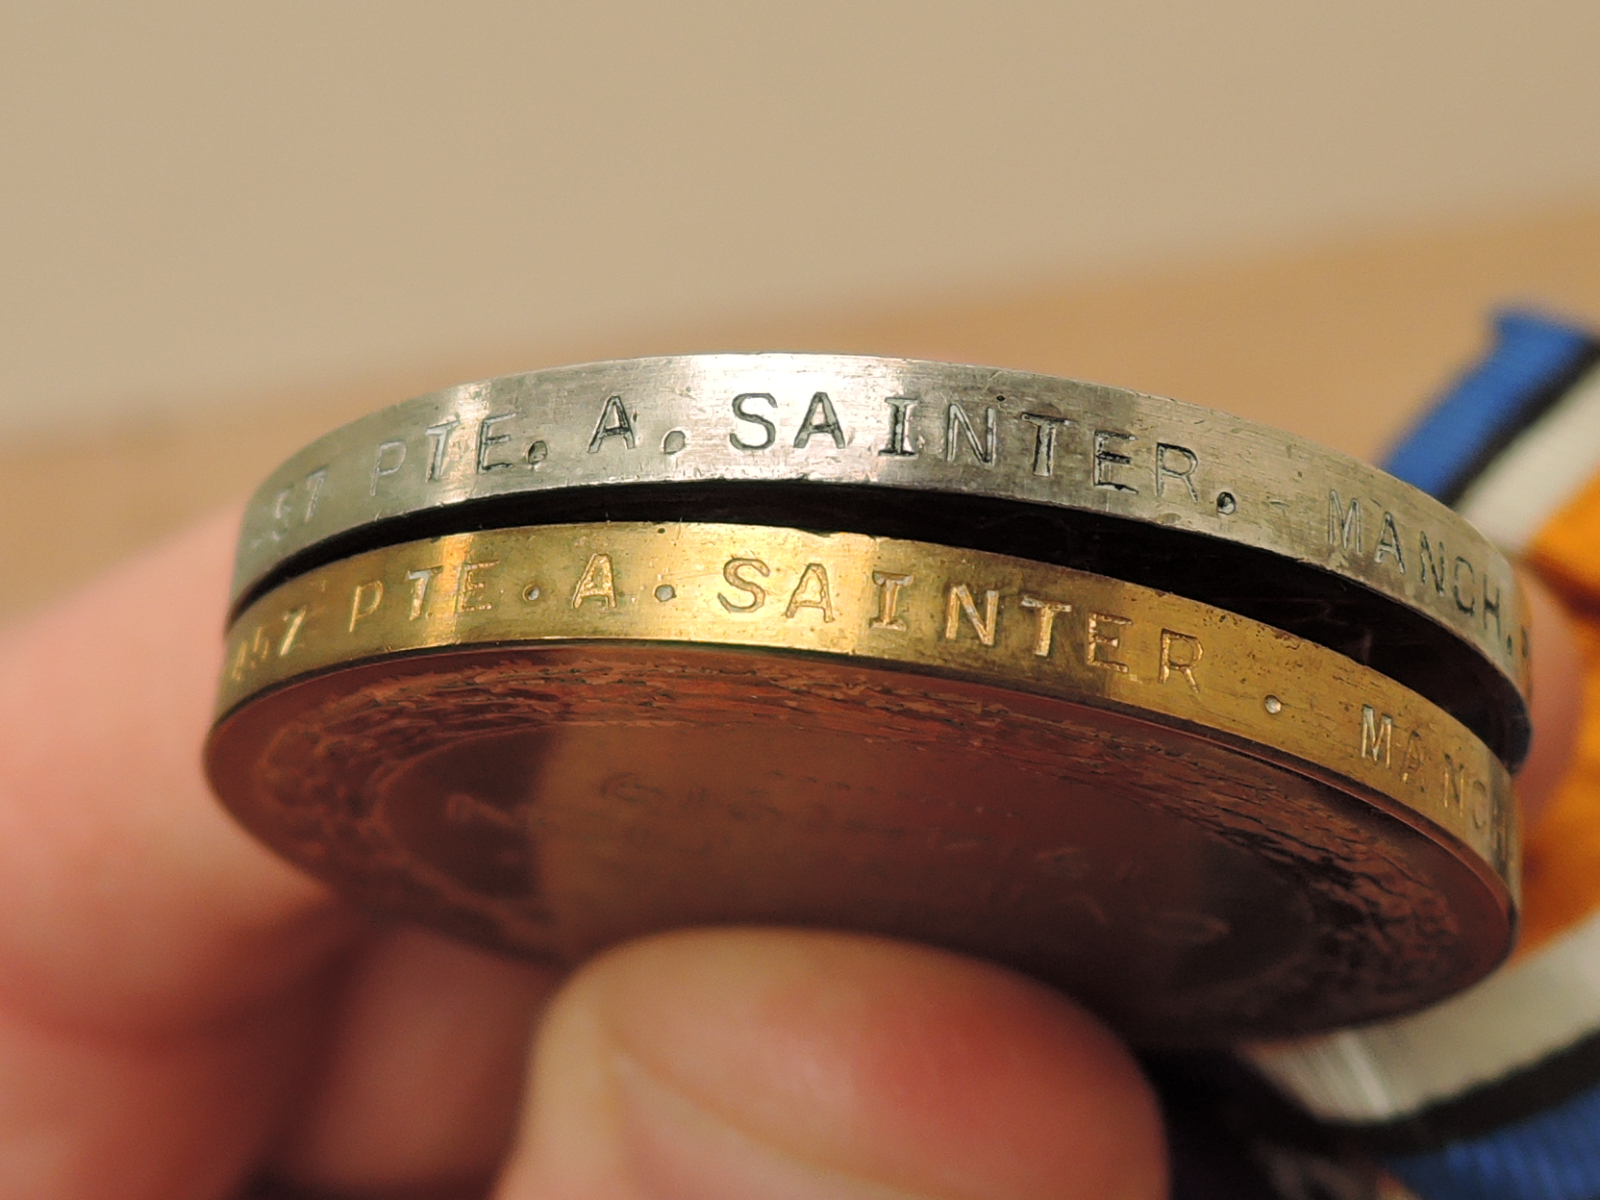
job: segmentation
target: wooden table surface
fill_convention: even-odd
[[[0,621],[29,610],[209,510],[240,501],[279,460],[319,433],[370,409],[450,383],[563,362],[694,350],[791,349],[904,355],[969,361],[1069,375],[1176,397],[1278,424],[1359,456],[1377,455],[1419,405],[1483,346],[1488,312],[1507,303],[1532,304],[1600,325],[1600,201],[1482,220],[1387,230],[1304,246],[1064,283],[1047,277],[929,297],[902,296],[844,312],[799,312],[690,328],[664,320],[659,328],[623,330],[583,345],[526,344],[413,372],[288,395],[253,395],[247,381],[215,407],[186,414],[170,411],[87,437],[78,430],[41,430],[0,446],[0,560],[12,566],[0,597]]]

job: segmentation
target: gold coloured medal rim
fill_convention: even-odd
[[[439,516],[454,505],[551,491],[638,485],[801,481],[980,497],[1081,510],[1245,545],[1318,568],[1406,606],[1457,636],[1526,697],[1528,660],[1520,589],[1504,557],[1468,523],[1431,497],[1375,468],[1268,426],[1163,398],[1055,377],[956,364],[858,356],[747,353],[626,360],[544,370],[468,384],[394,405],[319,438],[276,470],[250,501],[241,535],[232,591],[236,601],[294,559],[380,522]]]
[[[1447,832],[1516,894],[1517,853],[1511,784],[1505,768],[1469,730],[1435,706],[1387,678],[1332,651],[1214,607],[1113,579],[1014,558],[903,540],[736,525],[629,523],[501,529],[401,544],[344,559],[291,580],[251,605],[229,632],[218,716],[293,678],[383,656],[474,645],[595,640],[697,644],[826,655],[1030,691],[1189,729],[1392,801],[1394,815]]]

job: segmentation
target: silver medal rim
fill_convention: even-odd
[[[331,431],[289,459],[254,493],[244,516],[231,590],[236,608],[323,544],[377,523],[435,514],[475,500],[609,486],[772,482],[872,486],[1076,509],[1245,545],[1324,571],[1412,609],[1457,636],[1496,669],[1526,700],[1529,668],[1523,600],[1509,562],[1470,523],[1431,497],[1380,470],[1276,428],[1162,397],[1041,374],[921,360],[815,354],[767,353],[692,355],[610,361],[546,369],[463,384],[396,404]]]

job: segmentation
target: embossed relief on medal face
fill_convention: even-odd
[[[1186,722],[1296,757],[1380,791],[1454,833],[1501,868],[1505,860],[1504,810],[1510,802],[1502,772],[1465,730],[1405,692],[1320,650],[1204,606],[1095,576],[926,544],[737,526],[615,524],[494,531],[403,545],[324,568],[257,606],[234,630],[225,680],[229,703],[302,673],[378,656],[449,645],[591,639],[715,644],[883,661],[942,676],[974,678],[1134,713],[1147,719]]]
[[[876,930],[985,954],[1072,988],[1147,1037],[1172,1037],[1175,1029],[1297,1029],[1307,1013],[1391,1011],[1450,974],[1460,924],[1478,916],[1438,880],[1427,846],[1404,850],[1303,778],[1198,741],[1052,702],[982,688],[738,653],[591,648],[465,652],[355,669],[285,690],[231,718],[257,784],[241,815],[271,842],[363,899],[488,943],[567,959],[644,930],[712,920],[790,921]]]

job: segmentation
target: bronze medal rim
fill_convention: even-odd
[[[1240,612],[1359,658],[1460,716],[1514,769],[1527,751],[1527,647],[1520,587],[1501,554],[1457,514],[1383,472],[1269,427],[1156,397],[1046,376],[961,365],[851,356],[769,354],[684,356],[557,368],[461,386],[394,406],[320,438],[277,470],[252,500],[241,536],[234,595],[240,605],[293,573],[381,544],[490,526],[616,518],[747,521],[954,541],[1130,579]]]
[[[820,653],[989,682],[1204,730],[1366,787],[1458,839],[1507,880],[1515,874],[1509,773],[1469,729],[1422,697],[1342,655],[1200,602],[1087,572],[924,542],[744,525],[634,522],[497,529],[401,544],[344,559],[287,582],[252,606],[230,629],[217,711],[224,713],[254,693],[304,673],[379,656],[446,646],[552,640],[649,640]],[[1193,639],[1212,679],[1203,690],[1182,664]],[[1143,639],[1144,664],[1109,662],[1135,634]]]
[[[575,658],[583,675],[610,670],[632,683],[655,683],[664,666],[681,679],[696,672],[748,678],[793,672],[805,682],[792,690],[809,698],[835,687],[850,698],[832,705],[854,711],[861,694],[911,694],[919,708],[934,698],[959,707],[976,703],[994,713],[1044,704],[1053,720],[1068,714],[1108,736],[1141,730],[1153,743],[1140,752],[1144,760],[1222,756],[1241,780],[1268,781],[1278,799],[1320,797],[1319,821],[1276,819],[1271,809],[1232,812],[1235,823],[1258,822],[1247,853],[1307,889],[1288,898],[1314,900],[1327,948],[1275,965],[1265,983],[1187,995],[1158,986],[1135,998],[1070,975],[1064,978],[976,943],[879,920],[867,905],[838,918],[701,914],[690,922],[834,925],[887,936],[909,937],[992,958],[1074,991],[1136,1043],[1152,1047],[1216,1046],[1247,1037],[1295,1036],[1393,1016],[1437,1001],[1486,975],[1508,952],[1514,927],[1513,897],[1504,879],[1460,842],[1376,793],[1278,756],[1229,744],[1174,724],[963,680],[813,654],[699,645],[606,641],[440,647],[358,662],[300,677],[254,696],[217,722],[206,750],[207,775],[231,812],[273,848],[367,908],[427,924],[492,949],[569,965],[606,946],[542,936],[500,904],[463,893],[434,875],[420,885],[410,867],[397,868],[392,846],[357,848],[286,822],[260,770],[297,726],[332,713],[383,712],[397,689],[437,695],[481,687],[497,671],[546,696],[560,690],[551,677],[567,675]],[[1319,859],[1332,851],[1347,856],[1333,874],[1359,873],[1362,858],[1397,865],[1410,886],[1384,885],[1381,915],[1352,916],[1355,906],[1319,894]],[[675,927],[682,920],[652,915],[622,931],[624,937]],[[1151,840],[1162,827],[1208,821],[1191,811],[1155,819]],[[334,737],[314,753],[324,766],[343,757]],[[341,793],[361,785],[334,766],[329,777]],[[379,754],[406,764],[406,751],[379,738]],[[746,724],[755,719],[729,708],[720,719]],[[1455,940],[1438,936],[1442,912]]]
[[[1129,722],[1183,745],[1204,745],[1248,775],[1262,764],[1329,789],[1331,809],[1359,813],[1370,836],[1405,856],[1431,854],[1451,909],[1474,913],[1451,968],[1427,988],[1361,1008],[1329,1003],[1317,1019],[1281,1013],[1231,1033],[1284,1032],[1379,1016],[1463,985],[1498,961],[1509,945],[1516,885],[1517,841],[1510,783],[1500,762],[1460,723],[1397,684],[1332,652],[1194,601],[1063,568],[924,543],[744,526],[630,524],[496,530],[393,546],[321,568],[264,596],[235,624],[208,759],[218,793],[260,832],[305,863],[316,853],[287,846],[239,801],[252,754],[239,748],[240,732],[311,691],[506,656],[533,663],[573,654],[634,663],[639,687],[649,682],[650,664],[727,655],[824,681],[851,675],[899,681],[873,686],[981,691],[994,704],[1046,704],[1121,728]],[[761,584],[770,601],[754,612],[736,610],[754,596],[740,584]],[[1441,803],[1441,769],[1455,771],[1457,804]],[[1042,617],[1052,604],[1055,642],[1040,656]],[[1283,845],[1295,842],[1294,827],[1272,834]],[[1476,813],[1460,799],[1474,795],[1484,803]],[[1221,1032],[1214,1017],[1201,1041]]]

